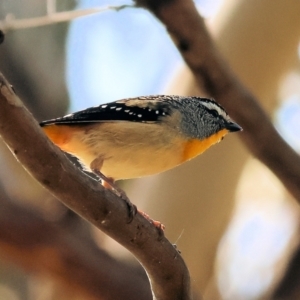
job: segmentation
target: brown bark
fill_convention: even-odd
[[[147,278],[136,268],[125,265],[115,260],[101,250],[89,239],[82,236],[74,231],[70,232],[62,226],[58,226],[50,222],[45,221],[32,212],[14,205],[7,199],[2,191],[0,195],[1,208],[0,213],[0,251],[2,258],[16,264],[32,274],[52,277],[55,281],[63,284],[68,292],[75,293],[85,299],[110,299],[114,300],[119,299],[151,299],[151,293]]]

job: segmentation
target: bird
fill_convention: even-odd
[[[243,130],[240,126],[231,119],[223,107],[214,100],[195,96],[155,95],[123,99],[89,108],[58,118],[47,120],[39,123],[43,130],[50,140],[62,150],[78,158],[87,170],[91,171],[100,176],[104,185],[109,186],[118,191],[118,188],[113,184],[116,180],[142,177],[160,173],[175,167],[201,154],[211,146],[221,141],[227,133]]]

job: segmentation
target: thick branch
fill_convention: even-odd
[[[143,299],[147,300],[151,299],[151,292],[146,278],[143,278],[136,268],[130,267],[119,262],[108,256],[105,252],[101,250],[90,240],[79,235],[57,226],[40,218],[35,214],[23,208],[18,207],[6,199],[2,190],[0,196],[1,209],[0,212],[0,250],[1,256],[10,261],[16,263],[27,271],[36,274],[49,275],[60,283],[64,283],[67,289],[71,288],[74,293],[81,294],[83,299],[105,299],[118,300],[127,299],[138,300]]]
[[[61,151],[52,144],[41,131],[37,123],[26,109],[10,87],[4,77],[0,74],[0,133],[3,139],[20,162],[33,176],[55,196],[71,209],[110,236],[132,252],[144,267],[149,277],[155,299],[190,299],[190,283],[189,274],[184,262],[178,252],[168,241],[165,237],[159,235],[155,227],[139,214],[136,215],[131,223],[127,225],[128,215],[128,208],[124,201],[116,196],[110,191],[105,189],[96,181],[87,176],[74,167]]]
[[[243,127],[244,131],[240,135],[242,139],[253,154],[272,170],[278,177],[293,196],[300,202],[300,157],[285,142],[279,135],[267,116],[258,103],[257,99],[249,92],[231,71],[229,66],[225,63],[222,57],[215,47],[214,44],[207,31],[203,20],[198,13],[192,0],[168,0],[164,1],[152,0],[135,0],[136,4],[150,10],[166,27],[181,54],[195,76],[196,81],[200,88],[204,89],[227,109],[231,116]]]

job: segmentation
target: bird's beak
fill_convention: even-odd
[[[241,126],[240,126],[236,123],[232,122],[228,122],[225,126],[226,129],[230,132],[234,132],[241,131],[243,130]]]

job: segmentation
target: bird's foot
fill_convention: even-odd
[[[142,211],[138,210],[136,211],[143,216],[145,218],[152,224],[154,225],[158,232],[159,236],[163,237],[164,235],[164,233],[165,225],[164,225],[160,222],[152,219],[152,218],[149,217],[149,215]]]
[[[114,192],[114,194],[124,200],[128,207],[128,213],[129,215],[127,223],[131,223],[133,219],[137,212],[137,208],[129,199],[125,192],[120,188],[116,185],[112,178],[109,178],[107,177],[99,171],[97,170],[93,170],[93,171],[96,175],[100,177],[102,185],[106,188]]]

